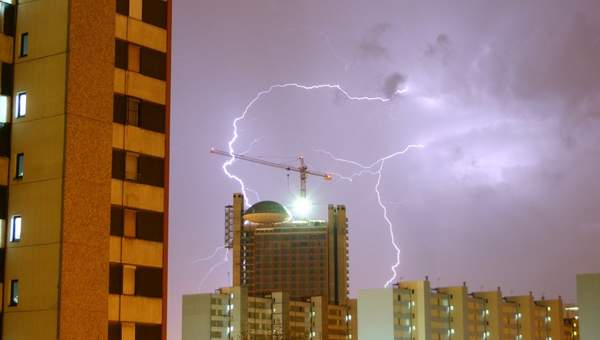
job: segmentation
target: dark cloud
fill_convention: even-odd
[[[373,27],[366,33],[358,46],[360,52],[360,56],[366,58],[374,58],[389,57],[389,50],[381,41],[384,34],[390,30],[391,26],[389,23],[379,23]]]
[[[386,98],[392,98],[397,92],[397,91],[402,89],[406,82],[406,77],[399,73],[394,73],[385,78],[384,83],[382,90]]]
[[[438,57],[444,60],[449,56],[450,52],[450,48],[451,42],[449,36],[445,34],[439,34],[436,38],[434,42],[428,43],[424,53],[426,57],[434,58]]]

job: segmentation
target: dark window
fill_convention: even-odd
[[[110,263],[109,272],[109,294],[122,294],[123,278],[123,269],[122,264]]]
[[[160,298],[162,295],[162,269],[156,268],[142,267],[138,266],[135,271],[135,295],[139,296]]]
[[[11,280],[10,301],[9,306],[17,306],[19,302],[19,284],[18,280]]]
[[[167,8],[166,1],[160,0],[143,0],[142,9],[142,21],[159,27],[166,28],[167,24]]]
[[[163,213],[147,211],[141,211],[141,210],[137,212],[137,219],[136,238],[150,241],[161,242],[163,241]]]
[[[8,123],[0,123],[0,156],[3,156],[8,158],[10,154],[10,131],[11,133],[10,124]]]
[[[138,161],[139,182],[145,184],[162,187],[164,186],[164,159],[150,156],[140,155]]]
[[[112,207],[111,208],[111,221],[110,234],[114,236],[123,236],[124,222],[124,212],[122,207],[114,206]]]
[[[2,63],[1,73],[1,77],[0,81],[1,83],[0,90],[0,94],[7,96],[12,96],[13,88],[13,64]]]
[[[121,124],[125,124],[126,120],[127,104],[127,100],[125,96],[124,95],[114,94],[113,115],[113,122],[119,123]]]
[[[115,45],[115,67],[127,70],[128,66],[128,45],[126,41],[121,40],[117,39]]]
[[[135,340],[161,340],[162,332],[161,325],[153,325],[135,324]]]
[[[121,340],[121,323],[111,322],[108,327],[108,340]]]
[[[117,13],[127,16],[129,15],[129,0],[116,0],[116,9]]]
[[[153,131],[158,132],[165,133],[165,106],[163,105],[142,101],[140,107],[139,126],[142,128]]]
[[[142,47],[140,50],[140,73],[145,75],[159,79],[164,80],[166,79],[166,54],[149,48]]]
[[[20,56],[21,57],[23,57],[28,56],[29,48],[29,36],[27,32],[21,34]]]
[[[16,164],[15,171],[16,169],[15,178],[18,179],[22,179],[24,175],[24,154],[22,153],[18,153],[16,159]]]
[[[2,6],[2,14],[1,12],[3,22],[2,25],[3,33],[8,36],[14,37],[15,31],[15,6],[1,1],[0,5]]]
[[[5,220],[6,220],[7,215],[8,197],[8,187],[6,186],[0,186],[0,219]],[[4,263],[0,261],[0,267]],[[4,277],[0,275],[0,279]]]
[[[122,150],[117,149],[113,149],[112,156],[112,178],[119,179],[124,179],[125,171],[125,152]]]

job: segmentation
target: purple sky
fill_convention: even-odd
[[[277,89],[257,101],[239,125],[240,136],[234,146],[239,153],[253,145],[248,155],[294,164],[296,155],[303,154],[312,168],[349,175],[361,169],[332,159],[316,150],[325,149],[338,156],[366,164],[418,142],[427,146],[385,161],[379,187],[402,252],[398,275],[408,280],[429,277],[434,286],[457,285],[466,280],[471,290],[492,289],[501,286],[505,294],[562,295],[567,302],[575,302],[575,273],[600,271],[600,92],[600,3],[596,0],[559,1],[404,1],[216,1],[174,0],[170,242],[169,265],[169,339],[180,339],[181,294],[210,291],[228,284],[229,262],[220,266],[202,283],[207,272],[225,256],[223,251],[209,261],[194,261],[211,254],[223,241],[223,207],[241,187],[222,173],[223,157],[208,155],[211,145],[225,149],[232,134],[232,121],[259,92],[275,84],[294,82],[306,85],[339,84],[353,96],[388,97],[398,90],[407,89],[387,103],[350,101],[334,89],[304,90],[295,88]],[[327,203],[346,204],[350,221],[350,267],[352,295],[360,288],[381,287],[390,276],[395,254],[374,188],[379,176],[366,174],[349,182],[337,178],[329,183],[310,177],[307,190],[317,204],[315,217],[325,217]],[[230,169],[264,198],[288,204],[297,190],[297,176],[277,169],[238,162]]]

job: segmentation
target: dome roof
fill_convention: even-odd
[[[259,223],[277,223],[286,221],[290,218],[289,214],[286,208],[280,204],[276,202],[272,201],[261,201],[256,203],[246,210],[244,214],[244,218],[252,222]]]

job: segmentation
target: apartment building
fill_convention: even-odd
[[[248,289],[244,287],[221,288],[216,293],[187,295],[183,296],[182,316],[182,340],[242,339],[271,340],[300,340],[311,339],[320,340],[327,339],[344,340],[352,338],[352,322],[353,316],[351,307],[344,305],[330,305],[321,296],[297,300],[291,299],[289,294],[284,292],[274,292],[261,296],[248,296]]]
[[[363,290],[359,292],[358,303],[358,335],[359,339],[422,340],[447,340],[451,339],[470,340],[537,340],[565,339],[565,310],[560,298],[555,300],[535,299],[531,294],[523,296],[504,297],[499,289],[495,291],[469,293],[466,284],[454,287],[432,288],[428,279],[420,281],[403,281],[390,288]]]

